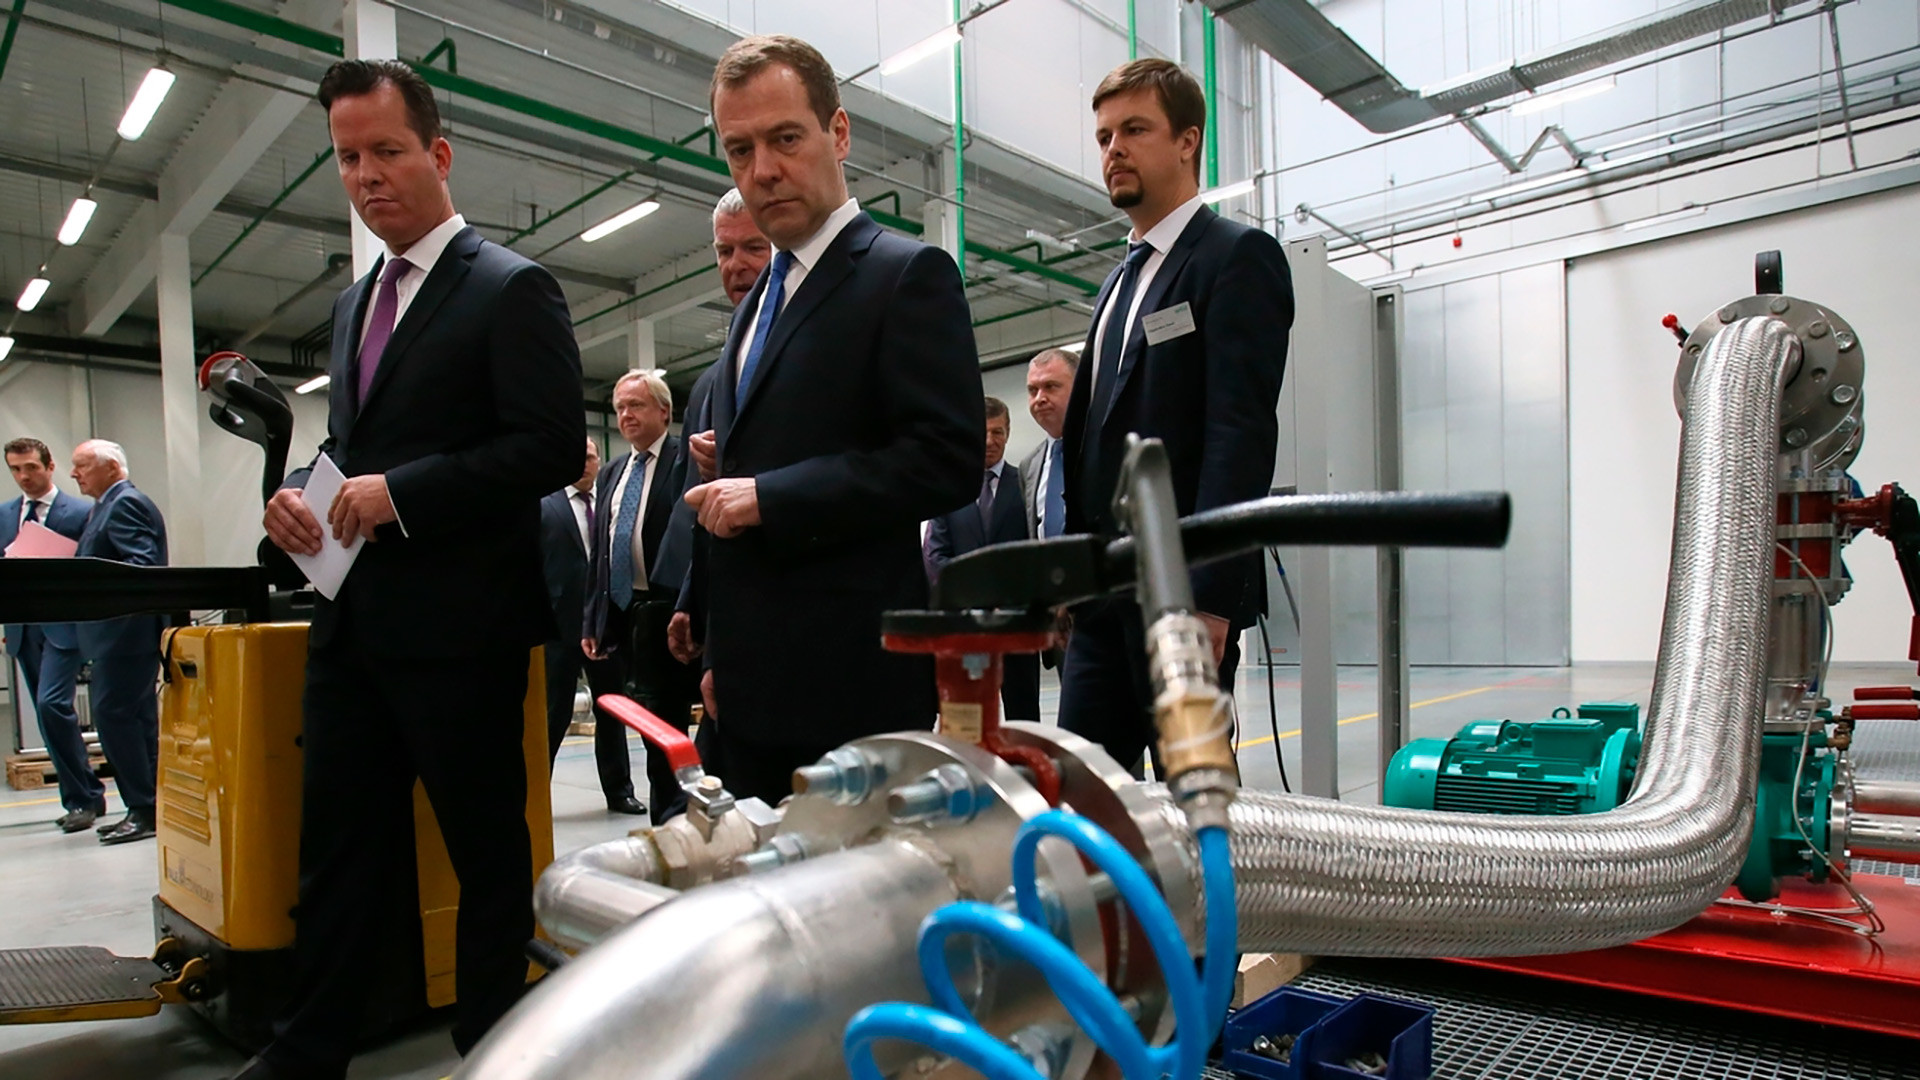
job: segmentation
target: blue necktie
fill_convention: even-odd
[[[755,374],[779,309],[782,305],[785,279],[794,262],[794,256],[788,251],[778,251],[772,262],[767,283],[754,328],[754,335],[745,358],[740,367],[740,374],[735,401],[744,401],[750,392]]]
[[[1064,531],[1064,439],[1053,439],[1051,443],[1047,479],[1043,495],[1042,538],[1050,538],[1062,535]]]
[[[1127,317],[1141,269],[1154,249],[1144,241],[1130,245],[1120,280],[1111,297],[1101,339],[1093,398],[1088,414],[1089,447],[1098,441],[1090,435],[1097,432],[1106,419],[1117,384],[1123,343],[1127,329]]]
[[[651,456],[651,451],[636,451],[633,456],[626,479],[626,487],[613,530],[609,587],[613,602],[624,611],[631,605],[635,577],[632,552],[632,540],[641,505],[645,497],[644,483],[645,467]]]
[[[27,512],[24,520],[27,522],[39,522],[39,515],[40,503],[36,500],[29,500]]]

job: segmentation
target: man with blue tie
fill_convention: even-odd
[[[72,624],[8,625],[5,629],[5,654],[18,662],[27,696],[33,703],[45,746],[57,776],[59,795],[65,813],[54,822],[64,833],[79,833],[93,827],[97,818],[105,814],[104,786],[91,770],[74,703],[77,677],[82,662]],[[36,522],[69,539],[79,539],[92,507],[91,499],[64,494],[53,484],[51,448],[35,438],[17,438],[5,444],[4,455],[10,472],[23,495],[0,506],[0,551],[11,545],[28,522]]]
[[[1063,349],[1047,349],[1029,361],[1026,383],[1030,415],[1047,436],[1019,465],[1029,537],[1052,538],[1064,534],[1066,517],[1063,431],[1068,401],[1079,364],[1079,353]],[[1048,668],[1061,669],[1064,661],[1064,644],[1070,634],[1071,621],[1063,609],[1059,614],[1059,644],[1039,654],[1042,663]]]
[[[691,724],[691,705],[697,692],[698,670],[675,659],[668,648],[668,628],[678,596],[677,587],[655,588],[651,572],[684,485],[687,463],[682,440],[668,432],[672,411],[672,392],[657,372],[635,370],[622,375],[613,389],[613,408],[622,436],[632,448],[603,469],[597,484],[597,505],[602,508],[595,521],[581,648],[590,660],[609,662],[602,677],[612,687],[592,686],[596,696],[610,689],[629,694],[655,714],[684,732]],[[595,737],[601,784],[611,810],[640,813],[633,795],[626,727],[600,712]],[[674,773],[664,754],[648,750],[649,812],[655,825],[665,820],[682,800]]]
[[[930,573],[937,582],[938,571],[951,560],[989,545],[1030,539],[1024,500],[1025,475],[1003,459],[1011,425],[1008,406],[997,398],[987,396],[985,473],[977,502],[931,519],[926,547]],[[1009,653],[1004,658],[1001,691],[1004,719],[1039,722],[1039,657],[1033,653]]]
[[[156,684],[159,674],[161,634],[167,622],[157,614],[75,623],[75,639],[80,657],[90,663],[89,699],[92,722],[128,813],[122,820],[100,829],[99,838],[105,844],[124,844],[154,837],[158,726]],[[77,542],[76,557],[103,559],[140,566],[168,565],[165,523],[155,503],[128,481],[126,452],[116,443],[96,439],[81,443],[73,452],[71,477],[95,503]]]
[[[1161,439],[1169,459],[1178,511],[1182,516],[1263,496],[1270,489],[1278,435],[1276,409],[1294,306],[1283,249],[1272,235],[1216,214],[1200,198],[1198,179],[1206,116],[1205,96],[1193,76],[1170,61],[1149,57],[1124,64],[1104,77],[1091,98],[1103,175],[1112,203],[1132,220],[1128,254],[1100,291],[1062,429],[1066,532],[1117,533],[1112,505],[1130,434]],[[1133,767],[1153,741],[1152,692],[1145,664],[1140,610],[1130,599],[1110,598],[1077,606],[1062,685],[1060,725],[1102,745],[1121,765]],[[1265,578],[1258,553],[1197,567],[1191,575],[1197,615],[1208,627],[1223,686],[1231,690],[1238,657],[1236,637],[1265,607]]]
[[[706,609],[704,690],[730,791],[775,802],[792,791],[791,771],[852,738],[892,730],[932,728],[937,704],[930,658],[886,653],[879,642],[882,611],[926,606],[928,589],[918,541],[919,522],[971,503],[980,490],[985,400],[971,322],[959,269],[947,252],[884,232],[849,196],[842,164],[850,151],[851,128],[832,65],[808,43],[779,34],[735,41],[718,60],[710,91],[714,128],[750,215],[777,253],[733,320],[710,401],[718,475],[685,495],[712,541],[694,548]],[[858,687],[857,704],[821,688]]]

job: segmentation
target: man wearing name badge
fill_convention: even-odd
[[[1029,539],[1022,490],[1027,481],[1019,469],[1003,460],[1010,424],[1009,408],[997,398],[986,397],[986,446],[985,473],[977,502],[931,519],[926,544],[930,576],[937,582],[939,571],[953,559],[993,544]],[[1032,653],[1006,653],[1002,664],[1002,718],[1010,720],[1039,722],[1039,655]]]
[[[602,465],[596,442],[588,437],[586,470],[573,485],[545,497],[541,503],[541,543],[547,587],[559,635],[545,646],[550,769],[572,721],[577,684],[584,670],[592,697],[625,691],[620,658],[589,654],[583,647],[583,613],[589,609],[588,595],[594,559],[593,541],[601,516],[602,501],[595,485]],[[595,752],[602,789],[609,812],[638,815],[647,811],[633,793],[625,727],[595,705]]]
[[[1060,536],[1065,532],[1065,481],[1063,431],[1067,405],[1079,363],[1079,354],[1062,349],[1047,349],[1029,361],[1026,383],[1030,415],[1047,436],[1019,465],[1029,537],[1045,539]],[[1064,647],[1058,645],[1039,654],[1045,667],[1057,669],[1063,667]],[[1063,610],[1058,616],[1059,641],[1065,643],[1070,633],[1070,621]]]
[[[93,774],[75,708],[76,681],[82,663],[73,624],[10,624],[5,627],[5,654],[18,662],[27,698],[31,700],[58,784],[59,797],[65,813],[54,823],[66,834],[85,832],[106,812],[104,784]],[[29,521],[37,523],[68,539],[79,539],[93,505],[90,499],[61,492],[53,481],[51,448],[36,438],[17,438],[6,443],[3,456],[22,497],[0,504],[0,553],[14,542]]]
[[[539,548],[539,499],[581,476],[586,436],[577,348],[564,296],[550,272],[483,239],[456,213],[446,184],[453,158],[431,89],[411,67],[391,60],[348,60],[330,66],[319,86],[342,184],[358,216],[385,246],[373,270],[341,294],[334,307],[327,439],[320,448],[347,477],[330,505],[309,512],[300,491],[308,472],[296,472],[268,504],[267,536],[288,553],[317,554],[323,543],[365,539],[335,598],[315,601],[303,701],[303,793],[293,982],[274,1040],[239,1076],[248,1079],[340,1080],[361,1027],[369,942],[386,941],[415,871],[412,792],[417,779],[427,793],[460,885],[453,1046],[466,1054],[523,993],[527,971],[523,948],[534,932],[523,712],[530,649],[554,637]]]
[[[1109,199],[1133,222],[1127,256],[1101,288],[1062,431],[1067,532],[1117,533],[1112,506],[1129,432],[1162,440],[1170,462],[1178,512],[1183,515],[1264,496],[1271,483],[1278,434],[1276,412],[1293,309],[1290,277],[1281,246],[1273,236],[1215,214],[1200,201],[1198,180],[1207,107],[1200,86],[1189,73],[1169,61],[1152,58],[1127,63],[1104,77],[1091,99]],[[1100,744],[1123,766],[1134,767],[1154,739],[1152,695],[1145,663],[1140,609],[1130,600],[1110,598],[1077,606],[1062,684],[1061,726]],[[1197,615],[1208,627],[1223,686],[1231,690],[1238,659],[1237,636],[1265,607],[1265,579],[1258,553],[1195,568],[1191,575]]]
[[[612,400],[619,429],[631,449],[604,468],[598,482],[598,504],[604,508],[595,525],[581,648],[591,660],[611,660],[615,684],[656,715],[682,731],[689,729],[698,671],[674,658],[669,650],[666,633],[678,596],[678,588],[655,588],[650,572],[669,526],[673,508],[683,491],[687,465],[682,440],[669,433],[673,395],[663,379],[652,371],[628,371],[615,384]],[[614,784],[625,785],[625,799],[632,799],[626,727],[604,714],[596,724],[596,753],[609,806],[618,809]],[[649,747],[646,757],[652,822],[661,823],[682,800],[675,774],[664,754]]]
[[[983,393],[970,317],[958,268],[945,252],[884,232],[849,198],[842,166],[850,147],[850,127],[832,67],[812,45],[772,34],[736,41],[719,59],[711,87],[712,113],[724,156],[752,217],[777,254],[735,315],[711,398],[718,477],[687,492],[711,541],[702,571],[707,607],[704,691],[732,792],[773,802],[791,793],[791,771],[850,739],[881,732],[932,727],[937,705],[930,658],[884,653],[879,642],[882,611],[925,606],[928,592],[917,536],[920,521],[970,503],[978,492],[984,440]]]

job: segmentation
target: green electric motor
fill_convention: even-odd
[[[1549,719],[1528,723],[1486,719],[1466,725],[1451,739],[1414,740],[1395,755],[1387,773],[1382,801],[1385,805],[1447,811],[1524,815],[1570,815],[1604,811],[1616,807],[1628,794],[1640,752],[1639,707],[1634,703],[1599,702],[1582,704],[1574,716],[1562,707]]]

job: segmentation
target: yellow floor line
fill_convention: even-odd
[[[7,803],[0,803],[0,809],[51,804],[59,802],[59,797],[53,797]]]
[[[1512,685],[1519,680],[1510,680],[1415,702],[1409,706],[1409,710],[1458,700]],[[1375,711],[1338,720],[1337,726],[1344,726],[1377,718],[1379,714]],[[1274,736],[1266,735],[1242,741],[1239,745],[1239,750],[1275,742]],[[1301,730],[1297,728],[1280,734],[1279,738],[1283,740],[1300,736]]]

